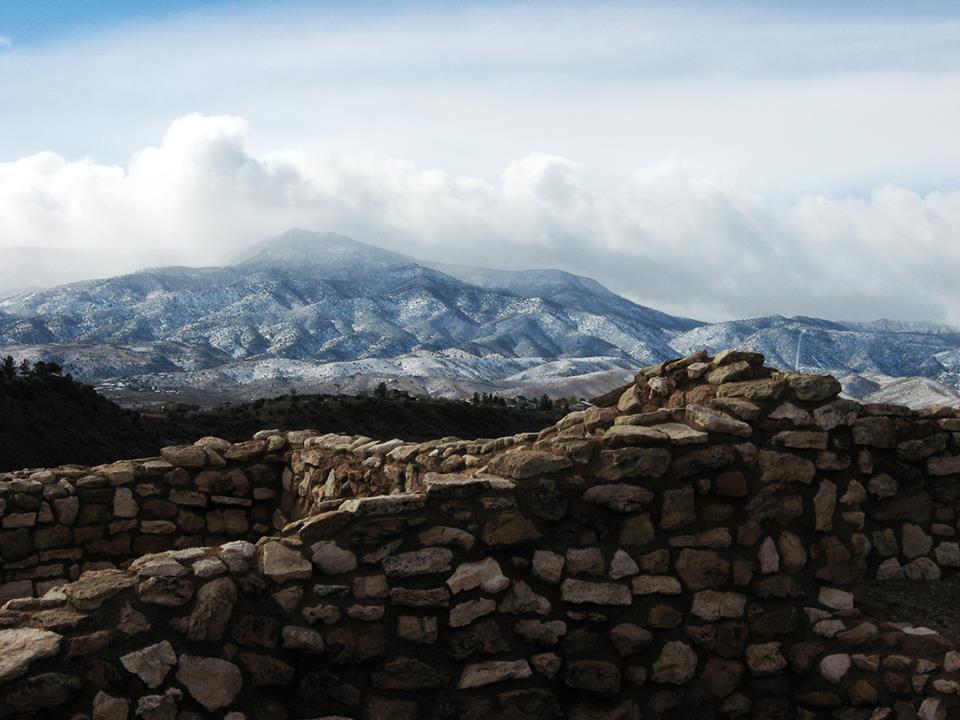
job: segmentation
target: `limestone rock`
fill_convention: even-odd
[[[707,374],[707,381],[712,384],[720,384],[738,381],[750,377],[752,373],[750,364],[745,361],[739,361],[718,367]]]
[[[803,543],[798,535],[789,531],[785,531],[780,534],[778,545],[784,568],[787,572],[794,573],[800,570],[806,565],[807,559],[807,553]]]
[[[737,460],[737,454],[731,446],[725,445],[716,445],[692,451],[674,460],[671,471],[673,476],[681,479],[703,472],[717,470],[729,466]]]
[[[653,664],[653,670],[652,679],[657,682],[681,685],[692,679],[695,675],[698,662],[698,655],[689,645],[681,641],[670,641],[665,643],[657,659]]]
[[[325,644],[321,635],[317,632],[308,628],[296,626],[284,626],[282,630],[282,643],[284,648],[297,652],[312,654],[319,654],[324,652]]]
[[[526,641],[532,644],[548,647],[556,645],[567,632],[567,624],[560,620],[547,621],[531,620],[519,620],[515,627],[516,633]]]
[[[687,405],[685,412],[686,420],[698,428],[702,430],[748,438],[752,435],[752,427],[747,423],[736,419],[719,410],[700,405]]]
[[[670,464],[670,451],[664,448],[642,448],[630,447],[617,450],[604,450],[600,452],[598,466],[595,472],[595,477],[602,482],[614,482],[629,478],[655,478],[662,477]]]
[[[668,436],[659,429],[645,425],[618,423],[608,428],[604,433],[604,442],[609,446],[616,447],[642,445],[654,445],[663,443],[669,440]]]
[[[692,487],[682,488],[664,491],[662,495],[662,502],[660,527],[665,530],[673,530],[696,522],[697,517],[694,491]]]
[[[606,569],[606,565],[602,550],[598,547],[590,547],[586,548],[569,548],[566,553],[566,572],[570,575],[586,574],[595,575],[603,575]]]
[[[357,559],[354,553],[338,546],[334,541],[320,541],[311,546],[313,563],[324,573],[330,575],[341,575],[355,570],[357,566]]]
[[[928,555],[932,547],[933,541],[931,537],[925,533],[921,527],[912,523],[905,523],[902,528],[902,544],[901,544],[903,555],[910,559]]]
[[[175,467],[192,468],[204,468],[207,462],[207,455],[203,448],[193,445],[186,445],[184,446],[175,446],[165,447],[161,449],[161,456],[168,462]]]
[[[859,415],[861,408],[860,403],[845,399],[838,399],[814,410],[813,415],[818,425],[825,431],[830,431],[842,426],[851,426]]]
[[[497,606],[495,601],[490,598],[478,598],[478,599],[466,601],[452,607],[449,614],[448,626],[453,628],[462,627],[468,625],[478,618],[493,612]]]
[[[133,496],[133,491],[129,488],[117,488],[114,494],[113,503],[113,515],[119,518],[135,518],[138,514],[138,505]]]
[[[773,675],[781,671],[788,665],[781,651],[781,644],[777,642],[766,643],[749,645],[745,651],[745,659],[752,674],[759,676]]]
[[[618,654],[623,657],[635,654],[650,644],[653,640],[653,634],[648,630],[636,624],[625,622],[617,625],[608,632],[608,636]]]
[[[197,593],[197,598],[193,609],[187,617],[173,619],[170,624],[192,642],[217,642],[222,639],[225,628],[231,617],[238,598],[236,585],[229,577],[223,577],[204,584]]]
[[[66,586],[64,590],[70,603],[79,610],[89,611],[99,608],[102,603],[124,590],[136,584],[136,578],[128,572],[121,570],[106,569],[84,573],[79,580]]]
[[[836,379],[829,375],[822,375],[787,373],[786,378],[791,389],[799,400],[804,401],[821,402],[836,397],[841,391],[841,385]]]
[[[893,423],[889,417],[860,417],[853,422],[853,436],[855,444],[878,448],[896,448],[896,434]]]
[[[562,577],[565,561],[564,557],[550,551],[536,550],[533,557],[532,571],[535,576],[548,583],[558,583]]]
[[[615,552],[610,564],[609,575],[612,579],[616,580],[635,575],[641,570],[634,559],[622,549],[618,548]],[[946,543],[940,545],[946,545]]]
[[[819,667],[819,671],[822,677],[834,684],[838,683],[845,677],[851,666],[851,657],[847,654],[832,654],[824,657],[820,662]]]
[[[936,558],[936,562],[941,566],[955,568],[960,567],[960,545],[956,542],[941,542],[935,549],[934,554]]]
[[[453,595],[480,587],[485,592],[493,594],[499,593],[507,587],[510,581],[503,573],[499,564],[492,556],[479,561],[464,563],[458,566],[451,577],[447,579],[446,583]]]
[[[193,586],[189,579],[184,577],[177,577],[160,576],[156,577],[150,577],[139,583],[137,590],[138,596],[142,602],[169,607],[176,607],[186,604],[193,595]]]
[[[722,592],[714,590],[703,590],[695,593],[690,613],[695,616],[707,621],[716,621],[722,619],[733,619],[743,617],[745,612],[746,598],[743,594],[728,592]]]
[[[535,613],[541,615],[548,615],[551,609],[551,603],[544,597],[536,594],[528,584],[521,580],[513,582],[508,592],[497,608],[499,612],[513,614]]]
[[[230,704],[242,689],[243,681],[240,671],[236,665],[218,658],[185,655],[180,658],[179,666],[176,675],[177,679],[188,691],[193,698],[211,712]]]
[[[929,474],[935,476],[960,475],[960,455],[955,456],[937,457],[932,457],[927,460],[927,466]]]
[[[873,477],[868,481],[867,488],[870,493],[881,499],[895,496],[898,491],[898,484],[896,480],[887,474],[884,473]]]
[[[769,418],[775,420],[786,420],[797,426],[805,426],[814,424],[814,417],[808,412],[789,402],[784,402],[767,415]]]
[[[496,457],[487,464],[487,473],[522,480],[538,475],[548,474],[572,467],[573,463],[569,458],[541,451],[527,450],[517,450],[504,453]]]
[[[698,590],[720,587],[726,582],[730,571],[730,563],[715,552],[707,550],[684,549],[680,553],[675,566],[678,574],[689,589]]]
[[[20,676],[26,672],[31,662],[35,660],[57,655],[60,649],[62,637],[58,633],[32,628],[0,629],[0,684]]]
[[[311,578],[313,574],[313,568],[310,562],[299,552],[279,542],[270,541],[259,547],[259,558],[260,568],[264,575],[277,583],[282,583],[292,580],[306,580]]]
[[[708,442],[709,438],[708,434],[683,423],[664,423],[648,428],[652,431],[656,431],[669,440],[670,444],[679,446],[704,444]]]
[[[758,401],[775,400],[779,398],[787,387],[787,383],[783,379],[769,378],[723,384],[717,391],[717,398],[735,398]]]
[[[146,720],[176,720],[179,703],[182,697],[182,692],[175,688],[169,688],[161,695],[148,695],[142,696],[137,700],[136,717]]]
[[[759,454],[759,462],[761,470],[761,483],[787,483],[794,482],[808,484],[812,482],[816,473],[816,467],[812,461],[795,455],[766,450],[761,450]]]
[[[542,536],[534,523],[528,518],[516,512],[504,512],[494,517],[485,524],[483,530],[483,541],[492,549],[533,544],[539,540]]]
[[[472,664],[465,666],[457,685],[458,689],[466,689],[478,687],[514,679],[522,679],[532,676],[532,671],[526,660],[513,660],[511,661],[492,661]]]
[[[908,579],[917,580],[937,580],[941,578],[942,572],[938,566],[929,557],[919,557],[906,564],[903,568],[905,574]]]
[[[438,633],[438,625],[436,617],[421,617],[402,615],[397,618],[397,634],[401,639],[421,644],[432,644],[437,641]]]
[[[629,606],[632,602],[632,593],[626,586],[612,583],[599,583],[579,580],[568,578],[561,583],[561,599],[565,602],[576,604],[588,604],[622,606]]]
[[[473,535],[459,528],[444,526],[435,526],[427,530],[420,532],[418,536],[421,544],[426,547],[433,546],[457,546],[466,551],[470,551],[474,547],[475,539]]]
[[[642,575],[632,578],[631,585],[633,594],[638,595],[662,594],[671,595],[679,595],[682,591],[682,587],[680,581],[676,578],[672,576],[658,575]]]
[[[448,548],[432,547],[419,550],[396,554],[384,558],[382,562],[384,570],[387,576],[401,578],[450,572],[453,554]]]
[[[129,714],[130,702],[125,698],[114,697],[102,691],[95,696],[93,704],[93,720],[127,720]]]
[[[156,688],[162,684],[169,671],[177,662],[177,657],[173,647],[167,640],[155,644],[130,653],[121,657],[120,660],[127,671],[138,676],[149,688]]]

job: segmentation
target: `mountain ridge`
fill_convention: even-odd
[[[949,386],[960,387],[960,328],[934,323],[888,321],[850,322],[778,315],[708,324],[645,307],[613,293],[596,280],[551,269],[508,271],[433,263],[360,242],[340,234],[292,230],[246,249],[230,265],[198,268],[170,266],[64,285],[0,300],[0,350],[37,359],[53,359],[88,381],[121,387],[199,388],[227,377],[253,377],[266,360],[275,377],[256,379],[267,393],[301,381],[321,383],[314,391],[328,391],[332,376],[361,390],[381,374],[409,373],[420,391],[453,394],[482,390],[535,392],[557,387],[557,360],[590,360],[567,365],[562,386],[569,391],[578,375],[621,377],[625,370],[703,349],[713,353],[731,346],[763,353],[780,367],[845,375],[918,376]]]

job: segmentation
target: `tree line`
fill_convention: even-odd
[[[72,380],[72,376],[68,374],[64,375],[62,366],[56,362],[38,361],[31,363],[26,359],[21,360],[18,365],[12,356],[8,355],[0,362],[0,377],[5,379],[24,378],[45,378],[53,376],[63,377],[68,380]]]

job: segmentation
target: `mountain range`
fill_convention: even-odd
[[[623,383],[634,368],[704,348],[710,352],[735,346],[763,353],[771,365],[832,373],[842,378],[848,393],[868,400],[877,393],[912,404],[960,401],[960,328],[929,323],[836,322],[812,318],[775,316],[710,324],[670,315],[628,301],[591,279],[555,270],[504,271],[435,264],[358,242],[341,235],[294,230],[256,245],[225,267],[165,267],[31,291],[0,300],[0,354],[55,361],[123,402],[174,399],[205,403],[288,391],[356,392],[384,380],[403,390],[453,396],[479,391],[518,394],[591,395]]]

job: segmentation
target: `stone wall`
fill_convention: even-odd
[[[165,448],[162,457],[119,462],[93,468],[74,466],[0,474],[0,603],[11,598],[39,594],[78,577],[84,570],[107,568],[147,553],[241,539],[254,540],[283,525],[281,499],[283,493],[282,478],[288,441],[284,436],[270,434],[236,445],[216,438],[202,438],[195,445]]]
[[[960,713],[960,653],[931,630],[864,616],[856,607],[856,591],[867,576],[935,578],[960,566],[957,542],[960,418],[954,411],[913,412],[894,406],[864,406],[840,399],[833,378],[774,372],[757,355],[730,352],[696,356],[646,369],[607,406],[571,414],[544,432],[488,441],[382,442],[357,437],[264,434],[251,457],[223,459],[226,469],[271,468],[271,479],[234,496],[250,498],[258,486],[275,492],[246,509],[249,526],[218,547],[193,547],[228,539],[212,529],[171,533],[176,548],[85,573],[75,582],[46,590],[42,597],[9,600],[0,618],[0,716],[117,718],[548,718],[735,717],[938,718]],[[181,474],[170,468],[106,488],[138,488],[172,473],[197,487],[200,468]],[[15,477],[4,499],[24,493]],[[210,489],[207,512],[219,511]]]

